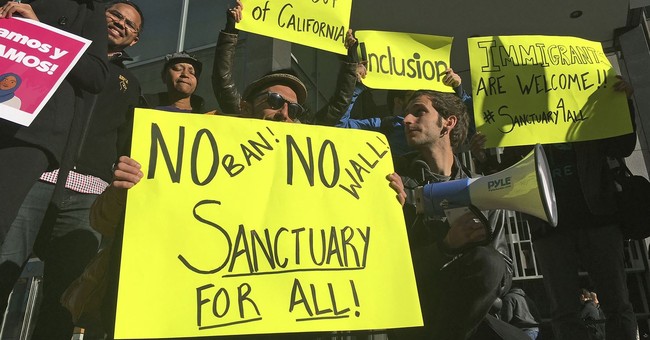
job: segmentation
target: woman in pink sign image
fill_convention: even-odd
[[[16,74],[12,73],[7,73],[0,75],[0,104],[7,105],[20,110],[21,104],[21,100],[15,95],[15,91],[20,87],[22,81],[20,77]]]

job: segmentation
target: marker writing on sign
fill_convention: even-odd
[[[561,65],[592,64],[598,64],[605,58],[601,52],[590,46],[554,44],[548,46],[543,43],[539,43],[526,45],[516,44],[504,46],[491,39],[492,40],[481,40],[476,42],[478,48],[484,50],[485,54],[481,68],[482,72],[496,72],[501,70],[501,67],[538,65],[544,67]]]
[[[207,248],[202,256],[203,262],[210,258],[214,258],[212,266],[199,266],[182,254],[177,257],[187,269],[198,274],[212,274],[222,272],[223,277],[232,277],[256,275],[265,275],[301,271],[356,270],[365,268],[370,245],[371,227],[332,226],[328,227],[303,227],[247,228],[243,223],[235,228],[223,226],[203,216],[199,210],[220,207],[222,202],[212,200],[204,200],[197,203],[193,210],[194,218],[205,226],[216,229],[215,239],[212,244],[217,246]],[[232,236],[229,231],[235,231]]]
[[[349,284],[319,280],[319,282],[304,282],[308,279],[294,277],[290,287],[285,285],[276,285],[275,291],[280,294],[285,294],[289,297],[288,306],[288,312],[294,314],[295,322],[314,322],[349,318],[353,315],[357,318],[361,316],[361,306],[359,296],[354,280],[348,280]],[[262,321],[264,317],[256,301],[252,284],[245,282],[235,287],[231,286],[227,287],[218,286],[214,283],[209,283],[196,288],[196,322],[199,330],[207,330],[217,328],[221,328]]]
[[[312,34],[335,41],[344,42],[346,30],[344,26],[331,24],[314,18],[308,18],[302,17],[293,12],[294,6],[290,3],[286,3],[279,9],[276,22],[278,27],[288,29],[297,32],[302,32]],[[263,7],[259,6],[254,7],[251,15],[254,20],[266,21],[268,12],[273,12],[273,9],[269,7],[269,1],[266,1]],[[320,0],[312,0],[313,3],[318,3]],[[336,1],[332,1],[332,6],[335,6]],[[322,2],[328,5],[329,0]]]
[[[0,28],[0,37],[8,41],[20,44],[41,54],[47,54],[40,57],[9,47],[4,44],[0,44],[0,57],[6,59],[22,64],[27,67],[34,68],[38,71],[52,75],[57,69],[59,65],[47,60],[43,60],[43,57],[53,60],[58,60],[69,52],[56,47],[52,51],[52,44],[43,43],[39,40],[4,28]],[[46,55],[51,52],[53,54]]]
[[[291,12],[293,5],[289,3],[283,6],[280,11],[277,20],[278,27],[289,29],[298,32],[306,32],[315,34],[315,35],[336,41],[344,42],[346,30],[344,26],[333,25],[313,18],[302,18]]]
[[[291,136],[287,134],[287,185],[294,185],[294,169],[299,161],[310,186],[315,186],[315,173],[317,169],[320,181],[326,188],[333,188],[337,186],[356,199],[360,199],[359,190],[363,189],[364,173],[369,174],[388,153],[388,147],[381,139],[376,137],[380,144],[367,142],[353,158],[347,160],[349,166],[343,166],[344,176],[341,180],[341,166],[335,144],[331,140],[326,140],[321,144],[317,160],[317,167],[315,166],[314,151],[311,138],[307,137],[304,144],[300,144]],[[331,164],[331,169],[325,169],[324,164]]]
[[[327,188],[339,188],[357,199],[361,198],[360,194],[365,180],[364,176],[370,173],[388,153],[388,145],[378,137],[376,142],[367,141],[356,155],[348,159],[339,159],[335,143],[327,139],[321,143],[316,159],[311,137],[306,137],[304,143],[298,141],[291,135],[286,135],[287,161],[287,185],[293,185],[301,168],[310,186],[316,186],[316,170],[321,184]],[[231,153],[221,154],[216,136],[208,129],[202,129],[196,132],[191,144],[190,171],[193,183],[200,186],[208,185],[214,180],[221,166],[230,177],[235,177],[250,167],[261,163],[265,156],[276,150],[275,144],[281,143],[270,128],[266,128],[269,134],[259,130],[247,142],[239,144],[240,154]],[[186,146],[186,130],[184,126],[178,126],[177,135],[176,155],[172,154],[162,130],[158,124],[151,123],[151,140],[147,179],[155,179],[158,161],[161,154],[172,183],[180,183],[184,166],[183,160]],[[201,157],[208,159],[211,163],[206,175],[200,176],[198,166]]]
[[[515,128],[530,125],[557,125],[560,123],[567,123],[572,124],[587,120],[589,117],[585,114],[581,108],[573,110],[565,107],[564,99],[560,99],[557,106],[557,110],[544,110],[534,113],[515,113],[510,111],[508,105],[503,105],[496,110],[497,115],[496,119],[493,112],[489,110],[484,114],[484,118],[491,117],[486,123],[491,124],[500,124],[499,132],[506,134],[512,132]]]
[[[433,61],[425,59],[421,60],[421,56],[418,52],[413,53],[411,58],[407,59],[402,58],[398,59],[394,56],[390,46],[386,46],[386,53],[382,54],[372,53],[368,53],[368,72],[374,72],[393,75],[430,80],[435,80],[440,82],[448,65],[443,61]]]
[[[218,174],[220,165],[231,178],[240,174],[246,169],[262,161],[264,157],[275,150],[272,142],[279,143],[272,130],[268,127],[265,131],[259,131],[248,137],[247,141],[240,144],[238,153],[221,153],[215,135],[208,129],[201,129],[195,134],[191,144],[190,167],[191,178],[194,184],[201,186],[210,184]],[[179,126],[176,135],[177,141],[176,148],[177,152],[175,156],[171,152],[163,132],[158,124],[152,122],[150,135],[151,139],[147,179],[155,179],[160,152],[172,183],[180,183],[184,166],[184,157],[186,145],[186,130],[185,126]],[[207,175],[199,176],[199,160],[203,157],[211,161]]]

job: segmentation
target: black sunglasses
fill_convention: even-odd
[[[274,92],[263,92],[254,97],[257,98],[262,96],[266,96],[266,101],[269,105],[271,109],[278,110],[276,109],[281,109],[284,105],[286,103],[288,107],[288,113],[289,117],[293,120],[298,119],[304,114],[305,110],[299,103],[290,102],[283,97],[279,94]]]

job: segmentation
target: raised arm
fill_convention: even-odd
[[[357,41],[353,35],[352,30],[348,30],[345,43],[348,50],[348,54],[341,62],[337,79],[336,88],[332,96],[326,105],[317,112],[314,120],[316,124],[327,125],[333,126],[337,124],[350,105],[359,75],[357,66],[359,65],[355,60]]]
[[[240,106],[241,95],[236,88],[233,77],[234,62],[236,46],[238,41],[238,31],[235,27],[235,23],[239,22],[242,17],[243,6],[240,0],[237,0],[236,6],[226,12],[227,21],[225,29],[220,31],[215,51],[212,79],[213,92],[223,113],[230,114],[241,114]]]
[[[10,18],[14,16],[14,15],[28,19],[39,21],[37,16],[32,9],[31,5],[19,2],[13,1],[9,1],[0,8],[0,18]]]

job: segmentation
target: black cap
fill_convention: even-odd
[[[183,51],[179,52],[175,52],[171,54],[167,54],[165,57],[165,63],[163,68],[163,72],[168,69],[171,65],[182,62],[191,64],[195,70],[196,78],[199,77],[202,70],[202,64],[195,56]]]

